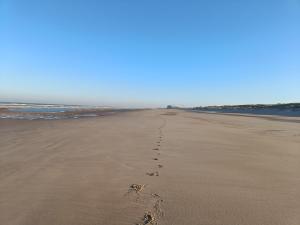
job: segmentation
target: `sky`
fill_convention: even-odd
[[[0,101],[11,101],[98,105],[130,107],[158,107],[170,104],[181,106],[300,102],[300,0],[174,0],[25,0],[0,0]]]

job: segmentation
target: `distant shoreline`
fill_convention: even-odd
[[[288,103],[284,104],[266,104],[244,105],[230,105],[218,106],[196,107],[192,108],[191,110],[198,111],[216,113],[237,114],[248,114],[252,115],[271,116],[275,116],[296,117],[300,117],[300,103]]]

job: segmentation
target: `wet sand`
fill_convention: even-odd
[[[108,116],[89,118],[45,121],[41,120],[30,121],[20,120],[0,120],[0,224],[9,225],[129,225],[148,223],[167,225],[300,225],[300,124],[292,120],[276,118],[270,119],[255,117],[234,116],[188,112],[173,110],[145,110],[139,111],[123,112]]]

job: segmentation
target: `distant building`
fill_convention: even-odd
[[[182,107],[170,105],[166,105],[168,106],[165,108],[170,109],[180,109]]]

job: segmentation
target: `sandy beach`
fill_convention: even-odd
[[[89,118],[56,120],[0,120],[0,224],[7,225],[132,225],[139,224],[180,225],[300,225],[300,118],[263,117],[198,113],[175,110],[143,110],[117,113],[112,115]]]

